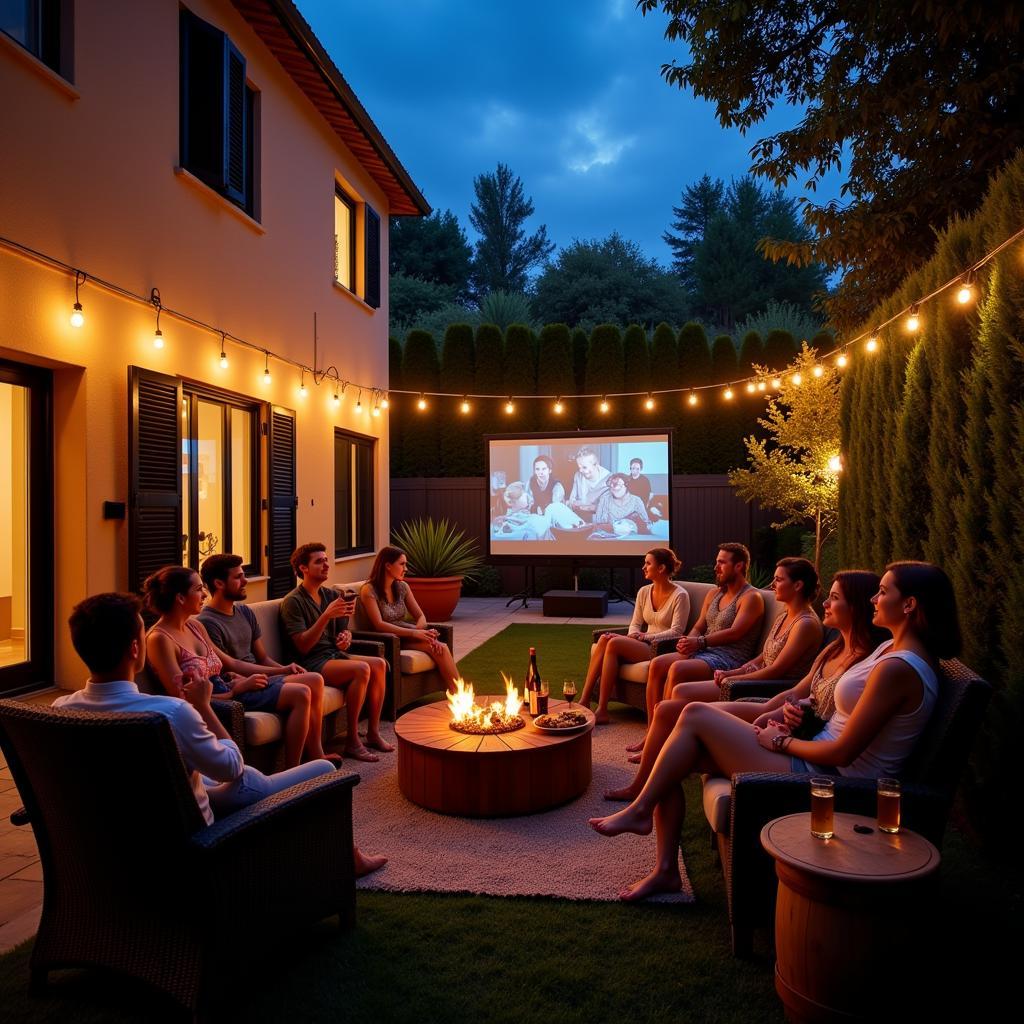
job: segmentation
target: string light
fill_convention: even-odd
[[[269,385],[271,381],[271,374],[269,368],[269,352],[265,350],[265,368],[263,376],[263,381],[264,385]]]
[[[837,358],[836,363],[839,368],[845,368],[848,364],[848,359],[846,355],[841,353]]]
[[[918,314],[919,306],[915,303],[910,306],[908,316],[906,322],[906,329],[910,332],[916,332],[920,325],[920,319]]]
[[[418,398],[417,406],[418,410],[423,411],[427,409],[428,405],[424,393],[421,393],[419,400]]]
[[[505,413],[509,415],[513,414],[515,410],[515,406],[512,397],[510,396],[507,401],[504,407]]]
[[[375,396],[373,402],[371,412],[372,417],[380,417],[380,401],[378,396]]]
[[[219,364],[221,369],[227,369],[229,364],[225,348],[225,335],[222,331],[221,336],[221,349],[219,359]]]
[[[75,300],[70,318],[70,325],[75,328],[81,328],[84,324],[85,320],[82,306],[79,297],[79,285],[84,283],[86,279],[85,273],[75,270]]]
[[[822,377],[824,372],[823,367],[819,365],[815,365],[812,371],[814,377],[818,378]]]
[[[841,456],[835,455],[829,459],[828,466],[829,470],[833,473],[840,473],[843,469]]]
[[[973,273],[969,270],[964,276],[960,287],[957,293],[957,300],[959,304],[964,305],[972,301],[974,297],[973,284]]]
[[[384,395],[380,402],[380,407],[385,410],[389,409],[390,404],[389,399],[388,393],[384,393]]]
[[[150,301],[154,305],[156,312],[156,325],[153,340],[153,344],[155,348],[160,349],[164,348],[164,340],[162,332],[160,328],[160,317],[162,306],[159,290],[155,287],[151,289]]]
[[[760,380],[757,384],[757,392],[765,392],[767,387],[766,381]]]
[[[464,396],[460,406],[460,410],[462,414],[469,414],[471,410],[471,405],[469,401],[468,402],[468,397]]]
[[[798,372],[792,375],[790,379],[792,384],[796,386],[800,386],[803,381],[802,375]]]
[[[752,381],[747,383],[746,388],[747,393],[752,394],[756,393],[757,389],[757,385]]]
[[[649,393],[645,403],[645,407],[649,412],[655,408],[655,403],[653,398]]]
[[[307,393],[307,389],[304,382],[304,367],[300,371],[300,378],[299,395],[304,398],[306,397]]]
[[[606,397],[602,397],[599,407],[600,412],[605,414],[608,413],[610,407]]]
[[[335,389],[333,397],[333,401],[336,407],[340,405],[341,397],[338,389],[338,385],[336,381]]]
[[[731,401],[734,397],[731,385],[724,390],[723,397],[726,401]]]
[[[559,415],[562,414],[564,407],[560,396],[556,401],[553,407],[554,413]]]
[[[875,353],[879,347],[879,342],[877,336],[872,336],[867,341],[865,345],[866,351],[870,353]]]
[[[357,396],[357,400],[354,411],[356,415],[362,414],[361,394],[361,390],[360,388]]]
[[[692,407],[697,405],[699,401],[698,396],[695,392],[691,390],[687,398],[688,404]]]
[[[781,388],[781,379],[776,377],[772,379],[771,384],[772,389],[777,390]]]

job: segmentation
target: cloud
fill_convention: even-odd
[[[635,143],[635,136],[627,135],[614,136],[604,124],[600,115],[590,112],[576,117],[572,127],[572,134],[566,143],[567,157],[567,167],[574,172],[585,174],[595,167],[603,167],[616,163],[623,153]]]
[[[479,136],[479,142],[487,144],[505,141],[512,135],[516,134],[522,125],[523,119],[522,113],[515,108],[492,100],[482,112]]]

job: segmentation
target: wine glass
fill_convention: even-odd
[[[566,679],[563,683],[563,697],[567,702],[571,708],[572,703],[577,693],[576,682],[572,679]]]

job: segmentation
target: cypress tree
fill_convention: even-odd
[[[828,330],[822,329],[815,334],[810,342],[810,346],[815,349],[819,357],[831,352],[835,346],[835,338],[832,332]]]
[[[745,463],[747,455],[743,441],[747,417],[745,413],[750,410],[749,397],[741,386],[737,386],[735,378],[739,375],[736,350],[730,335],[722,334],[715,338],[711,351],[712,368],[711,375],[712,381],[733,384],[734,399],[729,403],[724,404],[715,417],[715,428],[708,440],[709,472],[724,473]]]
[[[647,337],[643,327],[634,324],[629,326],[623,334],[624,384],[626,391],[648,392],[651,388],[651,378],[650,355]],[[628,426],[646,425],[654,422],[654,414],[645,410],[644,403],[646,395],[626,398],[622,422]]]
[[[677,432],[673,451],[674,473],[699,473],[710,472],[708,447],[713,425],[717,420],[722,402],[721,395],[712,390],[697,392],[698,405],[692,406],[687,402],[688,392],[684,391],[681,429]],[[678,340],[679,378],[681,387],[686,389],[710,383],[712,379],[711,355],[704,329],[699,323],[689,322],[680,329]]]
[[[662,322],[654,330],[651,342],[651,377],[659,388],[676,389],[679,385],[678,360],[678,348],[675,333],[669,324]],[[657,422],[672,431],[673,447],[681,436],[684,399],[677,393],[658,396]]]
[[[892,524],[892,559],[923,559],[923,540],[926,528],[925,513],[932,499],[927,475],[921,472],[922,453],[927,450],[930,415],[931,374],[926,345],[918,341],[907,363],[903,399],[896,436],[896,449],[893,472],[892,502],[894,514]]]
[[[391,476],[398,478],[405,476],[402,443],[403,419],[411,402],[410,396],[391,394],[388,419],[389,443],[389,471]],[[403,354],[401,343],[392,335],[389,339],[389,388],[393,391],[403,390],[402,363]]]
[[[774,329],[768,333],[764,343],[764,363],[771,369],[778,371],[785,369],[796,357],[798,348],[793,336],[790,332],[782,329]]]
[[[403,450],[404,464],[410,476],[437,477],[440,472],[439,445],[438,399],[428,397],[428,409],[421,412],[414,407],[410,417],[416,417],[409,424],[403,438]],[[440,369],[437,350],[433,337],[428,331],[414,330],[407,335],[404,351],[402,375],[406,387],[415,391],[435,392],[439,390]]]
[[[751,373],[755,365],[764,365],[764,348],[760,334],[755,330],[750,330],[743,336],[738,361],[740,372],[745,374]]]
[[[483,324],[477,328],[475,338],[476,360],[474,393],[482,395],[502,395],[504,383],[504,340],[500,328],[493,324]],[[502,411],[503,399],[472,399],[472,409],[467,419],[479,434],[498,433],[511,430]]]
[[[444,475],[454,477],[484,475],[484,453],[477,433],[466,430],[465,417],[460,411],[460,399],[439,399],[437,413],[440,425],[440,441],[442,470]],[[475,375],[475,348],[473,328],[466,324],[450,324],[446,330],[441,354],[441,377],[444,391],[465,394],[473,391]]]
[[[505,333],[505,363],[503,392],[515,399],[515,413],[508,417],[506,413],[507,430],[530,431],[537,428],[537,402],[532,398],[537,392],[536,357],[536,343],[532,330],[524,324],[510,324]]]
[[[621,335],[618,326],[607,324],[595,327],[590,336],[586,372],[585,391],[589,394],[611,394],[624,392],[624,361]],[[621,425],[625,399],[608,399],[612,409],[606,416],[598,410],[599,399],[588,400],[584,408],[583,420],[591,427],[611,426]]]
[[[572,396],[575,390],[573,366],[572,340],[569,328],[564,324],[549,324],[541,328],[538,346],[537,394],[561,397],[564,410],[560,415],[554,412],[552,400],[544,400],[539,410],[538,423],[541,429],[571,429],[577,426],[577,403]]]
[[[587,333],[584,329],[577,327],[572,333],[573,370],[576,394],[585,393],[587,360],[589,349],[589,341]]]

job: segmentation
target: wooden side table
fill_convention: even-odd
[[[903,828],[896,836],[880,832],[874,818],[836,812],[833,839],[819,840],[810,835],[810,812],[778,818],[763,827],[760,838],[763,847],[775,860],[779,883],[775,919],[776,989],[784,1004],[788,1020],[800,1023],[888,1019],[905,999],[910,980],[900,968],[907,957],[907,943],[920,933],[921,920],[941,858],[937,849],[924,838]],[[854,825],[872,829],[867,835],[854,831]]]

